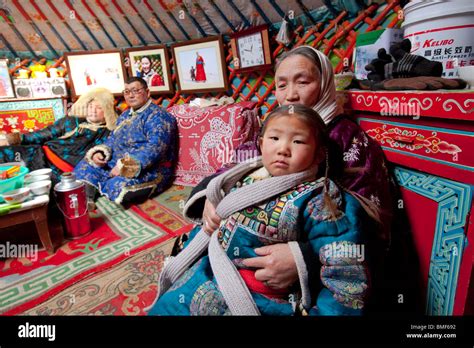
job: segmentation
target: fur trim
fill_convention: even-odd
[[[288,244],[295,260],[296,265],[301,289],[302,293],[302,299],[301,299],[303,307],[307,310],[311,307],[311,295],[309,287],[308,278],[308,272],[306,264],[301,250],[297,242],[291,241]]]
[[[20,145],[22,140],[21,138],[21,134],[17,132],[12,133],[6,134],[6,140],[7,140],[9,145]]]
[[[111,159],[112,155],[111,149],[107,146],[103,144],[101,144],[93,147],[86,152],[85,159],[90,165],[96,168],[98,168],[98,166],[92,161],[92,157],[97,153],[100,152],[104,155],[105,159],[103,159],[107,162]]]
[[[115,99],[111,92],[107,89],[103,88],[95,88],[82,95],[73,105],[70,110],[69,115],[76,116],[82,118],[87,118],[87,107],[90,102],[94,100],[98,102],[102,107],[104,111],[107,129],[111,130],[115,129],[118,116],[115,111]]]

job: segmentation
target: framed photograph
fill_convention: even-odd
[[[231,47],[233,55],[234,68],[236,73],[243,73],[253,71],[265,70],[272,68],[272,56],[270,48],[268,29],[268,25],[262,25],[238,32],[231,35]]]
[[[120,50],[105,50],[101,51],[95,51],[69,52],[64,54],[71,84],[72,97],[75,99],[91,89],[99,87],[107,88],[116,96],[121,96],[124,89],[124,80],[126,75],[123,63],[123,57]]]
[[[15,94],[10,74],[9,75],[8,63],[8,59],[0,59],[0,98],[15,98]]]
[[[126,63],[130,77],[134,76],[143,78],[147,81],[151,94],[165,94],[173,92],[173,87],[169,63],[169,58],[166,46],[162,45],[158,46],[152,46],[141,48],[132,48],[126,50]]]
[[[174,44],[171,46],[173,57],[175,70],[177,77],[179,91],[183,93],[193,93],[225,91],[228,89],[228,80],[222,39],[221,35]]]

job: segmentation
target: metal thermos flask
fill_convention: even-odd
[[[61,181],[54,186],[54,193],[57,204],[58,207],[63,214],[64,220],[65,234],[67,238],[76,239],[84,236],[91,232],[91,228],[87,205],[87,199],[86,195],[85,184],[77,180],[74,173],[66,172],[61,175]]]

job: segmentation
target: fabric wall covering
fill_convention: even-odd
[[[341,71],[343,58],[351,58],[357,33],[395,26],[399,21],[396,13],[401,10],[398,0],[241,0],[4,0],[0,0],[0,57],[9,57],[11,75],[16,76],[19,70],[37,62],[63,70],[67,69],[61,54],[71,51],[94,51],[104,49],[139,47],[157,44],[168,44],[219,34],[224,35],[225,51],[231,88],[226,93],[198,95],[203,97],[228,95],[239,101],[254,101],[265,112],[275,107],[273,77],[272,71],[234,75],[228,35],[239,30],[265,23],[270,25],[271,45],[274,60],[283,52],[297,45],[310,44],[329,55],[337,71]],[[165,107],[186,103],[196,96],[176,93],[156,98],[155,102]],[[289,21],[291,42],[287,47],[274,40],[284,15]]]

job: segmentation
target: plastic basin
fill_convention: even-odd
[[[20,172],[14,177],[10,178],[11,179],[0,180],[0,194],[3,193],[23,187],[24,180],[25,176],[29,171],[30,170],[26,167],[21,166],[20,168]],[[5,167],[0,166],[0,171],[4,171],[9,169],[13,166],[3,166]],[[5,201],[1,198],[0,197],[0,202],[4,202]]]

